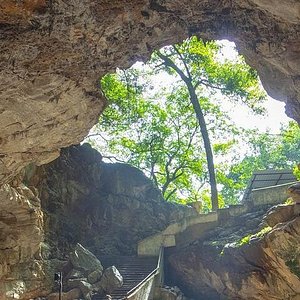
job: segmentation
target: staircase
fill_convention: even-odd
[[[158,257],[153,257],[121,256],[105,256],[99,258],[104,268],[114,265],[118,269],[120,273],[123,277],[123,286],[110,294],[113,300],[125,299],[131,290],[135,288],[139,284],[150,274],[157,269]],[[104,296],[95,294],[92,299],[95,300],[105,300],[108,299]]]

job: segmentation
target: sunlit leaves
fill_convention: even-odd
[[[295,169],[297,174],[299,168],[295,167],[299,162],[300,140],[300,130],[298,124],[295,122],[291,122],[286,126],[281,128],[280,134],[276,135],[268,133],[263,133],[259,134],[254,131],[248,131],[244,138],[248,148],[248,150],[244,158],[235,162],[233,161],[227,170],[222,170],[218,175],[219,182],[223,184],[223,188],[222,192],[231,203],[235,203],[242,194],[253,172],[258,170],[273,169]]]
[[[161,190],[167,200],[186,203],[202,199],[206,210],[209,210],[210,205],[208,200],[209,196],[207,189],[209,181],[206,159],[201,135],[195,113],[189,100],[190,95],[184,83],[172,68],[167,68],[156,51],[152,56],[151,60],[142,68],[132,68],[126,71],[119,70],[117,74],[105,76],[101,82],[101,87],[110,104],[100,118],[97,130],[102,137],[102,142],[98,145],[103,155],[113,156],[130,163],[144,170]],[[219,203],[231,203],[237,200],[235,193],[240,187],[241,172],[250,172],[250,168],[256,164],[250,160],[242,166],[237,164],[231,167],[224,163],[225,157],[232,154],[233,149],[238,145],[236,136],[240,134],[240,130],[232,123],[222,107],[222,103],[226,100],[245,104],[255,112],[262,113],[260,104],[266,96],[259,83],[256,72],[248,66],[241,57],[234,61],[226,60],[222,61],[218,58],[222,46],[214,42],[204,42],[194,36],[182,43],[174,46],[167,46],[160,50],[164,55],[172,59],[185,75],[190,79],[202,109],[213,146],[214,154],[222,162],[217,167],[217,173],[218,181],[228,187],[219,198]],[[167,73],[173,77],[172,84],[161,88],[153,87],[151,80],[154,76],[164,77]],[[253,148],[253,152],[260,152]],[[229,189],[235,191],[230,194]]]
[[[243,57],[239,56],[236,61],[227,60],[220,62],[218,56],[221,46],[214,42],[209,42],[205,43],[196,37],[192,37],[181,44],[173,46],[166,47],[160,50],[162,53],[170,58],[183,70],[185,74],[189,73],[192,77],[194,86],[205,86],[208,92],[213,93],[217,90],[221,90],[222,94],[230,97],[232,101],[240,101],[257,113],[263,113],[264,110],[261,104],[266,98],[266,94],[262,88],[258,79],[257,72],[247,65]],[[159,59],[154,54],[154,62],[160,66]],[[166,71],[172,71],[169,67]]]

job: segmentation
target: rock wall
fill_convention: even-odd
[[[43,295],[48,293],[52,287],[52,278],[55,268],[59,266],[60,262],[56,260],[51,260],[47,261],[43,260],[41,250],[43,246],[44,234],[44,223],[43,214],[40,201],[37,190],[33,187],[29,188],[21,182],[21,176],[13,181],[11,185],[5,183],[0,190],[0,293],[0,299],[29,299],[37,295]]]
[[[1,0],[0,5],[0,100],[0,182],[7,182],[17,174],[25,166],[32,162],[44,164],[56,158],[61,148],[80,142],[95,122],[106,103],[99,91],[99,78],[104,74],[112,71],[117,67],[127,68],[137,60],[145,60],[155,48],[179,41],[192,34],[196,34],[205,39],[228,38],[236,42],[238,48],[246,57],[249,64],[258,70],[265,88],[275,98],[286,102],[288,115],[300,121],[299,91],[300,35],[299,16],[300,4],[295,0],[270,1],[264,0],[224,0],[220,1],[136,0],[122,2],[118,1],[68,0],[7,1]]]
[[[26,179],[30,185],[34,184],[39,191],[45,222],[46,241],[51,247],[53,257],[63,257],[75,243],[79,242],[92,251],[95,255],[134,255],[137,251],[137,242],[142,239],[161,230],[173,221],[187,215],[195,214],[194,209],[165,202],[160,193],[149,179],[140,170],[125,164],[107,164],[102,162],[100,154],[87,144],[80,146],[76,146],[63,150],[60,158],[49,164],[38,168]]]
[[[14,179],[24,167],[33,162],[37,165],[48,163],[58,157],[61,148],[80,142],[95,122],[107,103],[99,91],[99,78],[117,67],[128,67],[137,60],[146,60],[153,49],[179,41],[194,33],[205,39],[228,38],[236,42],[238,48],[246,57],[249,64],[258,70],[264,85],[270,95],[287,103],[286,110],[288,115],[300,121],[299,88],[300,40],[299,15],[300,4],[295,0],[270,1],[264,0],[223,0],[219,1],[155,0],[110,1],[74,0],[38,0],[34,1],[0,0],[0,185],[1,227],[0,236],[3,241],[1,267],[3,274],[12,274],[15,263],[36,255],[43,234],[40,209],[36,196],[24,197],[24,193],[35,193],[22,185],[2,185]],[[51,205],[50,200],[64,195],[64,203],[75,199],[67,196],[69,192],[85,194],[85,184],[82,190],[68,181],[68,191],[56,196],[49,188],[48,204],[49,214],[61,205],[57,200]],[[60,222],[50,224],[49,218],[44,220],[45,228],[60,228]],[[22,275],[19,269],[10,279],[15,282]],[[93,227],[100,219],[95,215],[93,221],[85,221]],[[117,252],[127,243],[122,243],[121,247],[111,246]],[[71,208],[85,211],[83,202],[79,207]],[[128,198],[128,204],[133,205],[135,199]],[[15,287],[23,290],[23,281]],[[61,240],[62,254],[66,247]],[[109,200],[116,206],[116,200]],[[105,220],[106,215],[98,215]],[[37,233],[33,239],[31,232]],[[32,267],[32,274],[36,273]]]
[[[263,300],[279,299],[294,300],[300,299],[300,248],[299,244],[300,236],[300,205],[275,206],[262,220],[264,210],[248,213],[235,218],[231,222],[227,222],[221,227],[211,232],[209,236],[186,247],[171,251],[168,256],[168,268],[169,280],[176,284],[188,295],[196,299],[240,299]],[[267,228],[264,235],[261,228]],[[260,232],[254,236],[253,232]]]
[[[1,201],[0,222],[0,274],[5,275],[11,272],[10,265],[23,262],[34,256],[34,254],[38,252],[40,244],[43,238],[43,215],[41,209],[39,200],[32,190],[23,185],[15,187],[6,184],[2,186],[0,193]]]

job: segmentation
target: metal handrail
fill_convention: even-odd
[[[252,192],[258,191],[271,189],[280,188],[287,186],[289,186],[297,182],[298,181],[293,181],[295,182],[289,182],[278,185],[269,186],[265,187],[261,187],[253,189],[252,188]]]
[[[158,258],[158,262],[156,268],[146,277],[134,287],[129,291],[127,293],[126,297],[121,299],[125,299],[124,300],[136,293],[149,279],[151,279],[159,273],[160,269],[161,262],[163,255],[163,247],[161,247],[160,250]]]

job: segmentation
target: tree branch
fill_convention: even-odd
[[[191,83],[189,79],[189,77],[187,77],[181,69],[177,67],[173,61],[167,56],[163,54],[159,51],[156,51],[157,55],[164,61],[166,66],[172,68],[174,70],[175,70],[185,83]]]
[[[178,49],[174,44],[173,47],[173,48],[180,58],[180,59],[182,62],[184,66],[188,76],[187,76],[192,82],[192,77],[188,67],[185,60],[182,55]]]
[[[166,201],[168,201],[173,194],[177,191],[177,188],[174,188],[166,197],[163,193],[163,195]]]

